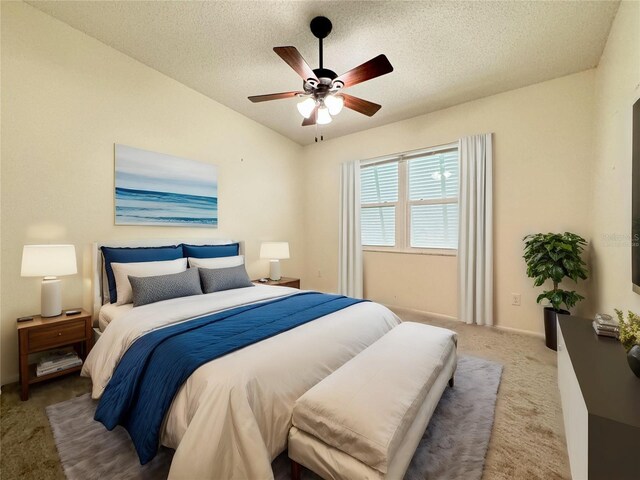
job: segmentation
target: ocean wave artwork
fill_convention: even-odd
[[[218,227],[218,190],[217,169],[215,165],[116,144],[115,149],[115,225],[191,226]]]

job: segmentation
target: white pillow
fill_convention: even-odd
[[[180,258],[175,260],[165,261],[135,262],[129,263],[111,263],[114,274],[115,284],[116,282],[117,300],[116,305],[120,305],[132,303],[132,288],[128,278],[129,275],[140,277],[144,277],[178,273],[186,271],[187,267],[187,258]]]
[[[244,255],[238,255],[236,256],[210,258],[201,258],[189,257],[188,259],[190,267],[215,269],[235,267],[237,266],[244,265]]]

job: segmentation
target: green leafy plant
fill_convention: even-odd
[[[559,285],[564,278],[569,278],[576,282],[580,279],[585,280],[587,276],[586,264],[581,258],[586,241],[578,235],[568,232],[560,234],[554,233],[541,233],[524,236],[525,245],[524,256],[527,266],[527,276],[534,279],[534,286],[538,287],[543,285],[546,281],[551,280],[554,288],[545,291],[537,297],[538,304],[544,299],[548,300],[557,313],[563,304],[567,309],[572,308],[579,301],[585,298],[574,291],[560,289]]]
[[[628,310],[628,319],[625,321],[622,310],[614,309],[619,321],[619,340],[628,352],[634,345],[640,345],[640,317],[636,314]]]

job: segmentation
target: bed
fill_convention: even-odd
[[[169,477],[179,479],[217,478],[234,479],[272,479],[271,461],[286,448],[294,402],[306,391],[397,325],[400,320],[385,307],[371,302],[362,302],[329,314],[206,363],[195,370],[182,385],[173,399],[162,424],[160,439],[162,445],[176,449]],[[152,332],[189,322],[204,315],[296,295],[298,290],[285,287],[258,285],[251,288],[242,288],[168,300],[125,310],[121,309],[110,320],[86,361],[81,373],[93,380],[92,396],[97,400],[101,397],[121,359],[136,340]],[[97,245],[94,260],[97,300],[102,309],[103,295],[103,268]]]
[[[114,319],[119,317],[129,312],[133,308],[132,304],[119,305],[107,303],[100,307],[98,318],[98,328],[101,333],[105,331],[108,326]]]

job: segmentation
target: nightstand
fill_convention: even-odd
[[[19,359],[21,394],[21,400],[27,400],[29,396],[29,385],[79,371],[83,366],[78,366],[39,377],[35,374],[36,364],[28,365],[28,355],[67,346],[73,346],[84,362],[93,345],[92,315],[82,309],[79,314],[67,316],[63,313],[61,316],[44,318],[38,315],[34,316],[33,320],[17,323],[19,342]]]
[[[261,282],[258,280],[251,280],[255,283],[261,285],[268,285],[283,286],[300,289],[300,278],[284,277],[279,280],[268,280],[268,282]]]

